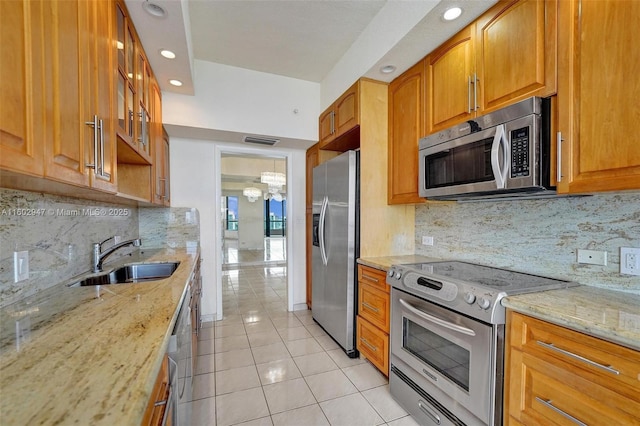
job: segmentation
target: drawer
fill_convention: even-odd
[[[364,283],[373,286],[386,293],[390,293],[389,287],[386,283],[386,272],[381,270],[369,267],[362,265],[358,265],[358,279],[359,283]]]
[[[509,340],[511,345],[515,348],[551,363],[562,367],[592,382],[611,389],[628,397],[640,403],[640,352],[543,321],[510,311],[508,319],[510,336]]]
[[[511,373],[507,389],[509,394],[508,408],[510,424],[517,424],[514,419],[526,425],[558,425],[579,424],[576,420],[588,425],[640,425],[640,407],[637,400],[633,400],[610,389],[589,381],[581,376],[552,363],[547,362],[529,354],[510,348],[508,369]]]
[[[365,319],[388,334],[389,332],[390,310],[390,295],[382,291],[378,288],[364,283],[360,283],[358,291],[358,315]]]
[[[388,377],[388,372],[389,364],[388,360],[389,354],[389,336],[385,333],[358,315],[356,323],[357,325],[357,348],[364,357],[366,358],[384,374]]]

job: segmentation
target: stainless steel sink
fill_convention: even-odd
[[[166,262],[164,263],[144,263],[127,265],[110,272],[99,275],[88,277],[70,285],[72,286],[86,286],[133,283],[153,281],[168,278],[173,274],[179,265],[179,262]]]

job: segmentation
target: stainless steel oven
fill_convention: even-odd
[[[467,425],[502,425],[505,309],[499,301],[507,295],[578,285],[571,282],[468,263],[453,261],[406,265],[395,265],[389,270],[387,282],[392,285],[390,351],[391,370],[389,378],[391,393],[405,409],[413,415],[421,425],[440,424]]]
[[[496,409],[490,402],[502,398],[495,398],[496,390],[496,377],[502,377],[503,360],[501,352],[504,340],[504,325],[488,325],[409,294],[397,289],[392,289],[391,351],[394,358],[392,362],[410,368],[403,370],[418,386],[434,397],[445,407],[456,406],[460,408],[455,416],[465,424],[473,424],[478,420],[483,424],[489,424]],[[432,419],[428,410],[418,405],[422,412]],[[426,400],[423,405],[430,405]]]

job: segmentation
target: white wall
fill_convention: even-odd
[[[317,140],[320,97],[320,84],[256,71],[203,61],[195,60],[195,97],[167,92],[163,92],[163,123],[184,126],[308,140]]]
[[[240,195],[238,198],[238,248],[251,250],[262,249],[264,246],[264,229],[263,225],[264,217],[264,201],[262,197],[253,202],[249,202],[247,197]]]

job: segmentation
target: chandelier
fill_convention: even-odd
[[[260,189],[253,187],[248,187],[243,189],[243,195],[247,197],[249,202],[255,202],[258,198],[262,196],[262,192]]]
[[[271,187],[271,186],[276,187],[280,187],[280,188],[286,184],[286,175],[282,173],[276,172],[261,172],[261,183],[266,184]]]

